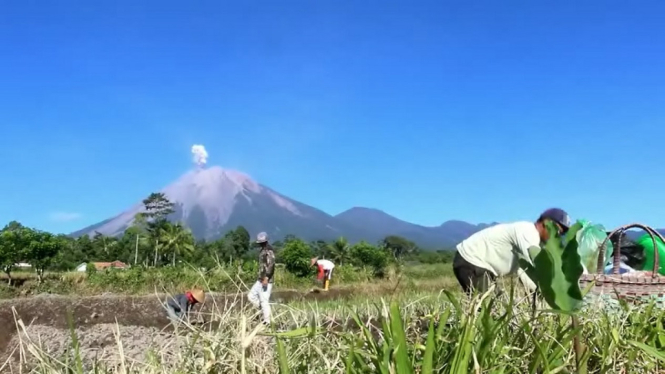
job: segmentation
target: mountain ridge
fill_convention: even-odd
[[[389,235],[401,236],[426,249],[453,249],[456,244],[478,231],[493,225],[498,222],[474,224],[459,220],[448,220],[437,226],[425,226],[408,222],[393,216],[379,209],[355,206],[333,216],[315,207],[295,200],[253,180],[248,175],[238,171],[213,166],[189,171],[159,191],[165,194],[174,204],[174,213],[167,219],[181,222],[190,229],[197,239],[215,239],[238,226],[244,226],[253,236],[262,231],[267,232],[272,240],[279,240],[290,233],[306,240],[333,240],[342,236],[352,243],[362,240],[375,243]],[[97,232],[111,236],[121,235],[132,223],[136,214],[145,210],[140,201],[116,215],[74,232],[70,236],[93,235]]]

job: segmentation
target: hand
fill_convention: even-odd
[[[268,278],[266,276],[261,282],[263,290],[263,291],[267,291],[268,282]]]

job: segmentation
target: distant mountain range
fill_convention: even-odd
[[[400,235],[427,249],[451,249],[459,242],[480,230],[495,224],[474,224],[457,220],[449,220],[436,227],[428,227],[406,222],[377,209],[355,207],[333,216],[311,206],[298,202],[254,181],[242,172],[214,167],[189,171],[174,182],[161,190],[175,205],[175,213],[168,218],[173,221],[179,221],[188,226],[197,239],[215,239],[242,224],[253,235],[265,230],[273,240],[281,239],[290,233],[306,240],[332,240],[342,236],[353,242],[364,240],[374,243],[389,235]],[[136,214],[144,210],[140,201],[132,207],[113,217],[75,232],[72,236],[92,235],[96,232],[112,236],[119,235],[131,225]],[[636,234],[632,233],[628,236],[633,239]]]
[[[254,181],[248,176],[240,172],[215,166],[203,169],[192,170],[161,190],[175,205],[175,213],[168,219],[181,222],[189,228],[197,239],[214,239],[242,224],[252,235],[265,230],[274,241],[290,234],[309,240],[331,240],[343,236],[353,243],[362,240],[375,242],[389,235],[400,235],[423,247],[432,249],[451,248],[460,241],[491,224],[477,225],[461,221],[452,220],[435,227],[427,227],[406,222],[377,209],[356,207],[334,216],[308,205],[298,202]],[[140,201],[132,207],[113,217],[75,232],[72,236],[91,235],[96,232],[112,236],[119,235],[132,224],[135,215],[144,209]]]

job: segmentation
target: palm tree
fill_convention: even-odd
[[[103,256],[107,260],[113,261],[112,256],[111,257],[112,252],[118,245],[117,239],[110,237],[105,236],[97,232],[93,239],[93,243],[97,250],[96,256]]]
[[[173,255],[172,259],[174,267],[176,263],[176,256],[183,256],[187,254],[191,254],[194,250],[194,241],[191,232],[180,223],[176,223],[174,224],[167,224],[160,227],[158,234],[158,248],[165,253],[172,252]]]
[[[338,238],[338,239],[331,243],[330,247],[330,251],[331,259],[336,263],[342,265],[350,260],[350,247],[347,240],[343,237]]]

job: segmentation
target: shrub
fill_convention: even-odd
[[[313,268],[310,263],[312,255],[310,247],[303,241],[299,239],[294,239],[287,242],[284,246],[280,254],[280,257],[284,264],[287,271],[299,277],[305,277],[310,276],[313,272]]]
[[[92,263],[88,263],[86,266],[86,272],[88,275],[92,275],[92,274],[96,273],[97,270],[94,264]]]
[[[388,263],[388,259],[385,251],[364,241],[362,241],[352,246],[351,253],[352,263],[356,266],[362,267],[367,266],[371,268],[375,276],[379,277],[383,277],[386,267]]]

